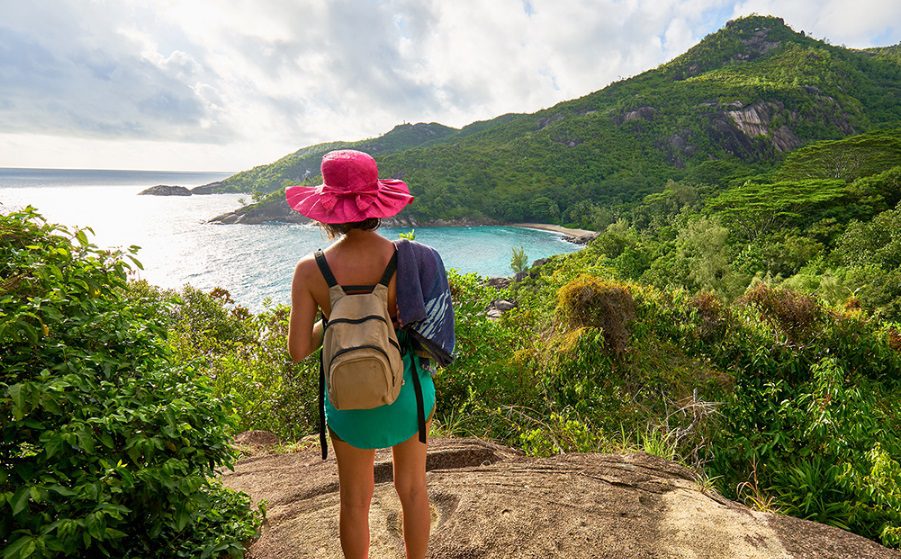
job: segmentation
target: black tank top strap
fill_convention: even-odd
[[[314,254],[315,259],[318,266],[329,287],[333,287],[338,284],[333,274],[321,249],[319,249]]]
[[[393,274],[395,273],[397,264],[397,251],[395,246],[395,249],[390,260],[386,267],[380,282],[383,285],[387,287]]]

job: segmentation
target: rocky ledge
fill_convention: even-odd
[[[217,181],[215,182],[209,183],[195,187],[191,189],[192,194],[201,195],[214,194],[219,192],[219,190],[223,185],[223,181]]]
[[[193,193],[187,188],[182,186],[166,185],[156,185],[139,192],[139,195],[171,196],[189,196]]]
[[[746,559],[793,558],[844,558],[901,559],[901,554],[856,535],[831,527],[778,514],[758,512],[702,489],[685,467],[648,455],[567,454],[545,459],[527,458],[508,448],[474,439],[432,439],[427,460],[428,482],[432,513],[431,558],[633,558],[742,558]],[[341,558],[338,530],[339,502],[337,468],[333,458],[322,462],[317,446],[296,453],[247,457],[222,477],[226,485],[249,493],[255,501],[267,500],[268,520],[260,539],[251,546],[248,556],[256,559]],[[392,486],[390,451],[378,451],[375,462],[375,490],[370,516],[372,557],[403,558],[401,507]]]
[[[277,203],[267,203],[245,206],[233,211],[222,214],[211,219],[210,223],[233,224],[259,224],[269,222],[294,223],[311,223],[309,219],[294,211],[282,200]]]

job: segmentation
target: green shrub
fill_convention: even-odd
[[[283,305],[269,306],[255,315],[234,302],[226,290],[219,288],[206,292],[187,285],[178,292],[167,292],[145,284],[131,283],[129,297],[146,297],[158,301],[173,300],[165,317],[170,343],[180,360],[195,361],[199,375],[205,378],[216,397],[226,399],[237,413],[235,428],[241,431],[255,429],[271,431],[283,440],[296,440],[314,431],[318,424],[318,353],[295,365],[287,352],[287,336],[290,307]]]
[[[226,489],[214,479],[217,468],[231,465],[236,456],[229,443],[232,423],[227,402],[215,397],[191,365],[178,361],[165,342],[165,308],[141,298],[126,298],[130,253],[103,251],[90,244],[84,231],[50,225],[30,209],[0,216],[0,418],[0,503],[5,510],[0,517],[0,545],[6,547],[4,558],[75,556],[196,557],[243,556],[243,543],[254,536],[261,522],[261,513],[251,510],[248,496]]]
[[[812,297],[784,288],[774,288],[761,281],[749,289],[740,300],[754,306],[760,311],[764,318],[788,338],[791,343],[797,344],[808,337],[821,315],[821,311],[817,303]]]
[[[894,457],[901,453],[901,441],[890,431],[897,422],[897,410],[886,409],[877,397],[886,387],[847,372],[836,357],[825,357],[810,367],[808,379],[798,383],[751,375],[740,378],[735,392],[722,411],[723,421],[715,435],[709,472],[723,476],[722,490],[729,495],[753,473],[778,509],[788,514],[833,525],[878,540],[887,545],[898,545],[897,535],[901,529],[901,466]]]
[[[557,296],[559,316],[573,326],[578,327],[584,326],[597,327],[603,329],[606,348],[615,355],[620,355],[625,351],[630,335],[629,325],[635,316],[635,305],[628,287],[603,280],[594,276],[582,275],[562,287]]]

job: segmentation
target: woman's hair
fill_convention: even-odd
[[[363,221],[335,224],[331,224],[319,222],[319,226],[325,231],[329,239],[333,239],[348,232],[353,229],[359,229],[368,231],[377,229],[381,224],[381,218],[369,218]]]

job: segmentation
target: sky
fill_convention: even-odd
[[[236,171],[272,161],[299,148],[324,141],[357,140],[377,136],[402,123],[437,122],[454,127],[512,112],[532,112],[584,95],[668,61],[736,17],[754,13],[780,16],[793,28],[834,44],[857,48],[895,44],[901,40],[901,3],[897,0],[313,0],[33,0],[0,0],[0,167]]]

